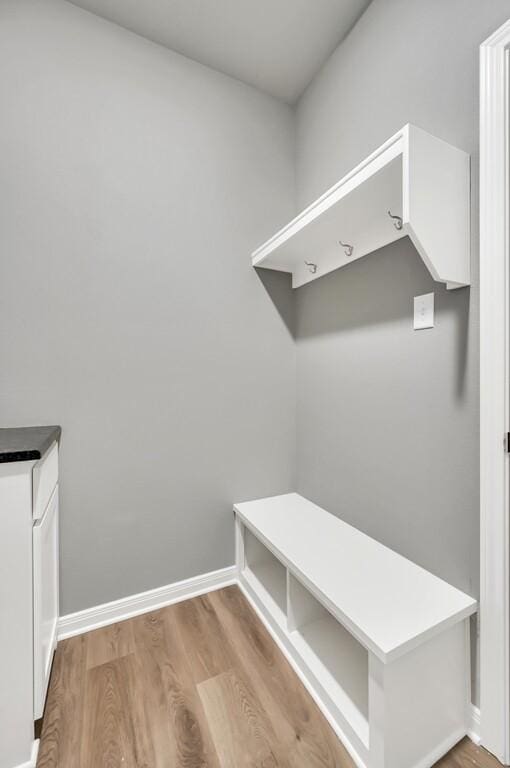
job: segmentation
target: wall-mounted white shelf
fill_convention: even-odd
[[[252,254],[252,266],[292,273],[292,286],[298,287],[345,265],[405,236],[409,236],[434,279],[452,288],[470,285],[470,161],[465,152],[408,123],[403,128]]]
[[[470,681],[468,617],[477,610],[477,601],[295,493],[236,505],[236,562],[241,586],[360,768],[429,768],[466,734]]]

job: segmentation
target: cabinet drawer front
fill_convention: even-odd
[[[58,443],[54,442],[41,459],[35,465],[33,469],[33,516],[34,520],[41,518],[47,506],[58,480]]]
[[[42,716],[53,656],[56,645],[58,613],[59,563],[58,506],[58,486],[57,484],[44,515],[33,525],[33,590],[34,634],[34,720]]]

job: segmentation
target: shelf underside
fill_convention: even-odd
[[[402,217],[402,157],[398,156],[374,174],[366,181],[321,213],[317,212],[317,218],[299,228],[289,230],[287,239],[259,262],[254,258],[253,265],[292,273],[293,287],[297,287],[352,262],[405,235],[405,230],[397,230],[387,211]],[[347,256],[341,242],[353,246],[352,256]],[[317,269],[315,273],[306,265],[306,261],[316,264]]]
[[[470,239],[469,228],[470,206],[470,176],[469,155],[414,126],[408,125],[392,137],[329,190],[252,254],[252,265],[291,273],[294,288],[320,277],[405,236],[409,236],[434,279],[452,288],[470,284]]]

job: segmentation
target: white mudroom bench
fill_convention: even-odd
[[[476,600],[299,495],[292,493],[234,505],[236,528],[236,559],[239,583],[272,634],[360,768],[429,768],[466,734],[470,686],[469,616],[477,611]]]

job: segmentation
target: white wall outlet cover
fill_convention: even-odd
[[[429,293],[420,296],[414,297],[414,330],[433,328],[434,326],[434,293]]]

